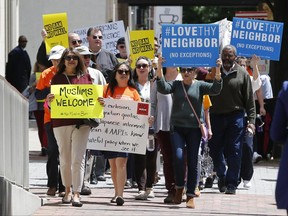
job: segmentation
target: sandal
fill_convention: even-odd
[[[72,200],[72,195],[70,192],[67,196],[65,195],[62,199],[62,203],[65,204],[70,204]]]

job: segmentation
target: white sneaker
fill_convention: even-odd
[[[243,182],[243,187],[246,188],[251,188],[252,184],[251,185],[251,181],[245,180]]]
[[[146,196],[149,198],[154,198],[155,196],[153,189],[154,188],[147,188],[146,191]]]
[[[254,163],[258,163],[261,159],[262,161],[262,156],[256,152],[254,152],[253,155],[252,162]]]
[[[139,191],[137,195],[135,197],[136,200],[147,200],[147,196],[145,191]]]

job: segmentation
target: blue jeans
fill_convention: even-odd
[[[183,188],[185,185],[185,176],[186,170],[185,159],[185,155],[184,155],[186,147],[187,165],[188,169],[187,174],[187,190],[186,192],[187,196],[195,197],[195,189],[197,184],[198,160],[198,152],[201,139],[201,132],[199,128],[191,128],[175,127],[171,130],[172,154],[173,152],[174,169],[176,188]]]
[[[221,179],[225,179],[226,186],[232,185],[236,188],[238,184],[238,180],[240,172],[241,165],[242,143],[244,129],[245,125],[244,112],[232,112],[234,113],[222,114],[214,114],[210,113],[211,129],[212,127],[213,135],[209,142],[210,152],[217,175]],[[226,172],[226,164],[228,168]]]
[[[253,136],[249,136],[247,132],[245,132],[245,134],[243,138],[242,159],[241,164],[241,168],[239,182],[240,184],[241,180],[241,179],[249,181],[251,180],[254,172],[253,163],[252,161],[253,157]]]

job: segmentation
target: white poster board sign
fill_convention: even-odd
[[[149,129],[148,118],[150,114],[150,104],[148,103],[139,102],[127,100],[105,99],[104,118],[100,120],[100,124],[97,128],[91,129],[90,135],[89,135],[87,148],[90,149],[108,151],[125,152],[139,154],[145,154],[148,140],[148,131]]]
[[[120,38],[125,36],[125,33],[124,24],[122,20],[114,22],[113,22],[91,26],[101,29],[103,37],[103,42],[102,47],[110,51],[115,54],[119,52],[116,48],[117,40]],[[77,33],[80,37],[80,38],[83,42],[82,44],[88,47],[89,47],[88,41],[87,38],[87,32],[90,27],[83,27],[85,28],[74,29],[73,32]]]
[[[157,52],[161,52],[162,36],[162,25],[165,24],[182,24],[182,6],[155,6],[154,9],[154,27],[155,35],[158,39],[159,44],[160,46],[160,50]]]

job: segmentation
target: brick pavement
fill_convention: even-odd
[[[123,206],[116,206],[116,204],[111,204],[110,200],[114,194],[111,178],[107,175],[107,182],[100,182],[96,185],[91,185],[92,191],[92,195],[88,196],[82,196],[83,207],[78,208],[67,205],[61,203],[61,199],[57,196],[53,197],[46,195],[47,188],[46,163],[47,158],[39,156],[40,145],[37,141],[37,130],[31,128],[29,132],[30,144],[30,162],[29,166],[30,180],[30,191],[43,199],[44,205],[35,212],[32,216],[42,216],[47,215],[60,216],[81,215],[85,216],[96,215],[180,215],[201,215],[217,216],[221,215],[230,216],[234,215],[251,216],[262,215],[260,216],[270,215],[286,215],[285,211],[276,209],[274,194],[278,167],[277,161],[271,162],[262,162],[255,166],[255,172],[252,181],[252,188],[248,190],[244,188],[240,185],[236,195],[226,195],[219,192],[215,183],[212,189],[205,189],[201,191],[201,196],[195,199],[195,209],[187,209],[184,202],[180,205],[168,205],[163,203],[166,193],[163,176],[161,176],[161,180],[157,183],[154,189],[156,197],[145,201],[134,200],[134,197],[137,193],[137,189],[125,189],[124,196],[125,202]]]
[[[114,193],[112,182],[110,176],[106,175],[107,179],[106,182],[100,182],[96,185],[91,185],[92,191],[92,195],[88,196],[82,196],[83,208],[76,208],[69,205],[62,204],[61,200],[58,196],[52,197],[45,194],[47,190],[46,186],[47,180],[45,169],[46,157],[37,156],[38,152],[30,152],[30,191],[42,198],[45,204],[34,213],[33,216],[48,215],[86,215],[86,216],[98,214],[103,215],[143,215],[144,212],[150,215],[172,215],[176,214],[185,215],[208,215],[212,216],[227,215],[277,215],[286,215],[284,211],[276,209],[274,194],[277,171],[276,163],[261,163],[255,167],[255,173],[252,182],[253,186],[250,190],[244,189],[241,184],[236,195],[225,195],[218,192],[217,186],[215,183],[212,189],[205,189],[201,191],[201,196],[195,199],[196,209],[187,209],[184,202],[180,205],[168,205],[163,203],[166,193],[163,175],[155,187],[155,198],[144,201],[133,200],[137,193],[137,189],[130,189],[126,188],[124,194],[125,201],[124,206],[117,206],[109,202]]]

